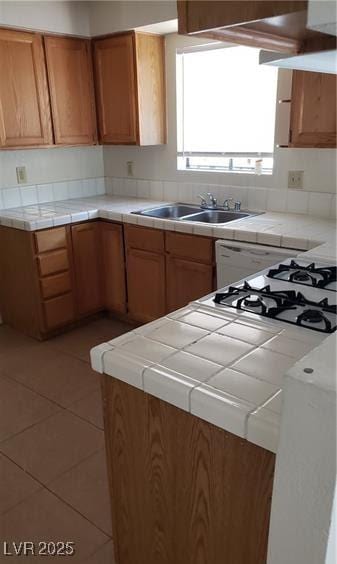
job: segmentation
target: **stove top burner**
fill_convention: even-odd
[[[309,300],[301,293],[292,290],[282,291],[272,291],[269,284],[262,288],[252,288],[248,282],[244,282],[243,286],[238,287],[230,286],[226,292],[217,292],[214,298],[214,303],[241,310],[298,325],[318,331],[327,333],[331,333],[336,330],[336,322],[337,306],[328,304],[327,297],[317,302]]]
[[[333,291],[337,291],[336,285],[337,277],[337,268],[334,266],[320,267],[316,267],[315,262],[308,265],[301,265],[292,259],[289,264],[281,264],[277,267],[269,270],[267,276],[273,279],[282,280],[299,284],[303,284],[314,287]]]

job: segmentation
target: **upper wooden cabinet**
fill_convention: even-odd
[[[178,0],[178,11],[179,33],[184,34],[203,35],[209,38],[265,49],[278,52],[293,53],[324,50],[336,48],[336,38],[307,28],[307,14],[308,4],[307,0],[210,0]]]
[[[152,35],[129,32],[101,39],[94,40],[94,59],[96,92],[100,142],[106,144],[122,144],[155,145],[166,143],[165,81],[164,72],[164,41],[163,37]]]
[[[55,142],[62,145],[69,144],[94,144],[96,140],[96,123],[94,95],[90,40],[52,36],[44,37],[48,78],[49,83]]]
[[[289,147],[298,147],[335,148],[337,143],[336,130],[336,75],[310,72],[304,71],[293,71],[290,128],[290,134]]]
[[[49,100],[42,39],[39,34],[0,29],[0,146],[7,147],[23,147],[47,145],[53,143]]]

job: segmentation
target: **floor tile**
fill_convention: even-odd
[[[0,513],[3,513],[19,503],[42,487],[42,486],[15,464],[6,457],[0,454]]]
[[[110,541],[101,548],[87,559],[85,560],[84,564],[117,564],[114,556],[114,552],[113,541]]]
[[[86,458],[103,447],[104,441],[103,432],[70,413],[63,411],[32,427],[10,439],[0,444],[0,450],[25,470],[44,484],[48,483]]]
[[[0,325],[0,355],[22,347],[34,346],[39,344],[39,342],[17,331],[6,325]]]
[[[61,352],[51,347],[46,343],[41,347],[36,347],[32,348],[23,355],[18,355],[13,352],[7,355],[1,365],[0,370],[5,376],[12,378],[47,398],[65,407],[84,397],[89,393],[99,388],[99,377],[91,368],[88,363],[85,362]]]
[[[0,518],[0,537],[9,541],[18,541],[26,540],[33,541],[37,547],[40,540],[53,541],[74,542],[75,554],[69,558],[62,557],[63,560],[82,563],[88,555],[96,552],[98,548],[108,542],[108,537],[70,507],[47,490],[40,490],[26,500],[9,511]],[[30,556],[24,557],[8,557],[9,562],[19,564],[23,561],[27,563],[32,564],[39,560],[44,562],[49,558],[45,556]]]
[[[0,442],[16,434],[30,426],[48,417],[61,409],[59,406],[18,383],[13,380],[4,377],[0,379]]]
[[[110,536],[112,533],[111,516],[110,499],[106,466],[106,459],[105,450],[102,450],[82,462],[78,465],[59,477],[58,479],[50,483],[48,487],[56,494],[104,532]]]
[[[101,392],[102,391],[98,390],[73,404],[68,407],[69,410],[74,413],[81,418],[86,420],[100,429],[104,428],[103,416],[102,401],[102,397]]]
[[[90,361],[90,349],[103,342],[109,341],[115,337],[121,335],[134,329],[134,325],[129,324],[119,321],[106,318],[102,318],[82,327],[54,338],[50,342],[51,346],[88,362]]]

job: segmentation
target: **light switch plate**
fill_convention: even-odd
[[[27,182],[27,174],[26,167],[24,166],[17,166],[16,169],[17,180],[18,184],[26,184]]]
[[[304,171],[288,171],[288,188],[291,189],[303,189],[303,179]]]
[[[134,162],[132,161],[127,161],[127,176],[132,177],[134,176]]]

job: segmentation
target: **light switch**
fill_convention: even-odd
[[[17,179],[18,184],[23,184],[27,183],[27,176],[26,167],[24,166],[18,166],[20,167],[16,167],[16,171]]]

